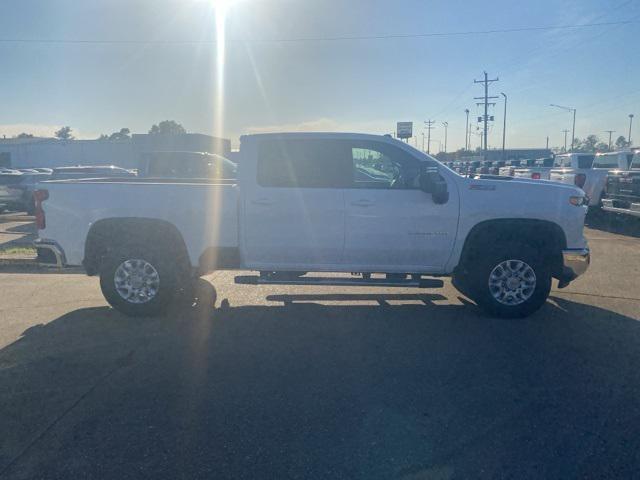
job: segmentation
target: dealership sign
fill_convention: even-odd
[[[398,122],[397,125],[397,138],[403,139],[407,139],[412,137],[413,122]]]

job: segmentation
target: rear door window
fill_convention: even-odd
[[[265,187],[292,188],[345,188],[351,185],[353,176],[350,156],[344,142],[320,139],[308,139],[283,140],[263,140],[259,146],[257,175],[258,185]]]

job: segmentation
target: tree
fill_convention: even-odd
[[[587,136],[587,138],[583,141],[581,146],[581,150],[587,152],[593,152],[595,151],[595,147],[599,141],[597,136],[592,134]]]
[[[626,148],[630,146],[630,144],[626,139],[625,137],[621,135],[616,139],[615,144],[616,148],[618,149],[622,149]]]
[[[172,120],[160,121],[158,125],[154,124],[150,129],[149,134],[160,135],[168,135],[185,134],[186,131],[182,125]]]
[[[595,147],[595,150],[599,152],[607,152],[609,151],[609,147],[607,143],[603,142],[599,142]]]
[[[19,134],[15,137],[20,139],[27,138],[34,138],[34,135],[32,134],[23,132]]]
[[[109,136],[105,134],[101,134],[97,139],[98,140],[108,140],[109,138]]]
[[[121,128],[120,131],[112,133],[108,138],[110,139],[108,140],[125,140],[130,139],[130,129],[128,128]]]
[[[572,149],[575,150],[580,150],[583,143],[584,142],[577,137],[576,137],[573,142]]]
[[[64,126],[55,132],[55,137],[59,139],[60,140],[71,140],[74,138],[72,134],[72,128],[68,126]]]

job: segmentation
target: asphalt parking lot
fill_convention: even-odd
[[[594,257],[589,272],[565,290],[554,289],[545,308],[526,320],[497,320],[485,316],[446,282],[442,290],[234,286],[232,272],[215,273],[201,281],[197,303],[174,308],[163,318],[132,320],[108,308],[96,280],[74,271],[65,273],[0,264],[0,478],[115,478],[240,478],[369,479],[528,478],[629,478],[640,470],[640,228],[606,220],[586,229]]]

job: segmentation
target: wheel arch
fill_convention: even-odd
[[[113,249],[123,245],[136,243],[141,244],[150,243],[156,246],[161,246],[174,254],[177,262],[184,262],[191,268],[190,258],[183,238],[176,226],[164,220],[140,217],[125,217],[123,218],[112,218],[102,219],[94,223],[89,230],[86,240],[83,264],[88,275],[94,275],[99,273],[103,260]]]
[[[481,222],[472,228],[466,238],[462,250],[458,267],[464,269],[470,266],[476,258],[484,252],[488,245],[495,245],[500,243],[523,242],[543,252],[550,263],[553,277],[558,277],[562,272],[562,250],[566,248],[567,242],[565,232],[557,223],[548,220],[528,219],[495,219]]]

